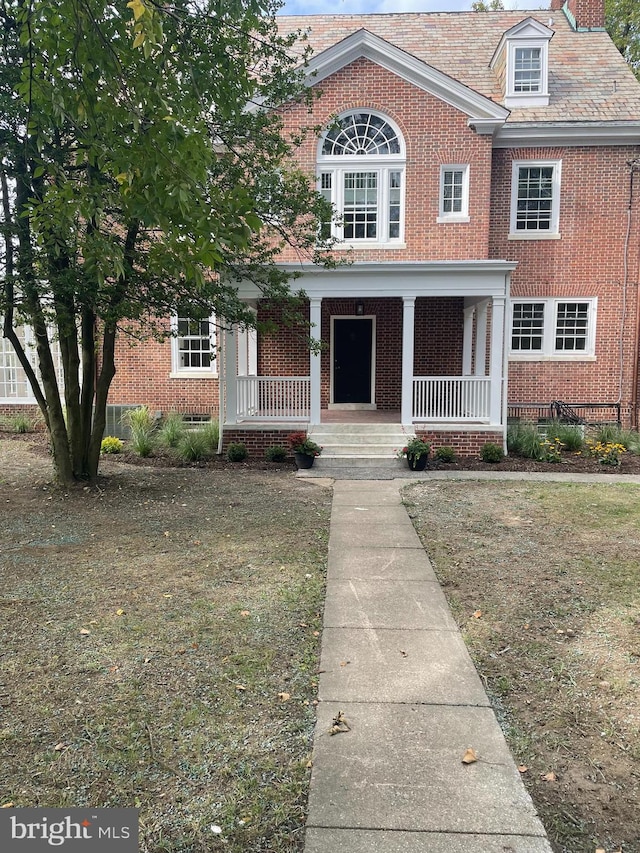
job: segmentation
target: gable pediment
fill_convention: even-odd
[[[480,133],[492,133],[503,124],[510,113],[507,109],[389,42],[363,28],[339,42],[313,56],[305,69],[307,86],[315,85],[360,58],[366,58],[422,90],[429,93],[469,116],[469,124]]]

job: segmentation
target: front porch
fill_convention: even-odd
[[[361,263],[332,270],[305,269],[301,284],[309,298],[309,323],[318,347],[304,352],[285,334],[266,342],[250,332],[231,329],[225,333],[222,360],[222,404],[224,431],[280,431],[303,427],[312,432],[325,423],[396,423],[405,434],[443,432],[452,436],[489,433],[503,440],[506,427],[505,313],[511,272],[515,265],[506,261],[440,262],[379,264]],[[248,286],[240,293],[260,311],[260,304]]]

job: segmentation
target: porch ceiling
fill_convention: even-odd
[[[517,262],[501,260],[480,260],[476,261],[441,261],[377,263],[373,262],[358,262],[333,269],[324,269],[312,264],[282,264],[281,268],[292,273],[303,273],[297,282],[310,298],[357,297],[411,297],[428,296],[507,297],[510,273],[517,267]],[[255,299],[259,294],[257,288],[249,282],[242,282],[239,287],[239,295],[246,299]]]

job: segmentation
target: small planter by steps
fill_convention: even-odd
[[[287,438],[288,443],[294,455],[294,458],[298,469],[308,469],[312,467],[316,457],[322,452],[322,447],[315,442],[311,440],[306,432],[301,431],[289,434]]]

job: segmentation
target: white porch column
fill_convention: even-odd
[[[503,409],[502,405],[504,376],[505,317],[505,309],[506,299],[503,295],[492,298],[491,339],[490,364],[490,423],[494,425],[501,424]]]
[[[320,352],[311,351],[310,356],[310,425],[317,425],[321,423],[321,356]],[[319,343],[321,340],[321,298],[310,298],[310,337]]]
[[[413,421],[413,385],[414,363],[415,333],[415,297],[403,297],[403,319],[402,342],[402,383],[401,406],[401,424],[409,426]]]
[[[486,376],[487,337],[488,330],[487,325],[488,309],[489,301],[485,300],[476,306],[476,333],[475,346],[474,375],[479,376]]]
[[[473,334],[475,311],[475,306],[471,306],[464,309],[463,344],[462,371],[462,375],[471,375],[472,370],[473,338]]]
[[[237,362],[239,376],[248,376],[248,332],[246,328],[242,329],[238,328],[237,333],[238,361]]]
[[[248,376],[257,376],[258,372],[258,336],[256,328],[250,328],[247,333],[248,339]]]
[[[224,373],[226,396],[226,417],[227,423],[232,424],[237,423],[237,337],[234,333],[234,329],[230,328],[224,331],[225,338],[224,347],[225,354],[224,361]]]

